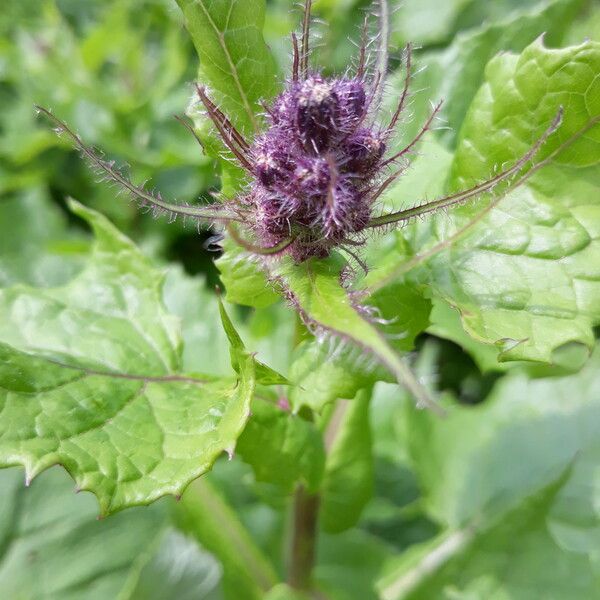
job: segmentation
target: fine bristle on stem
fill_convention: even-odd
[[[399,118],[405,107],[411,80],[412,47],[409,41],[405,48],[406,63],[405,70],[406,71],[403,89],[397,108],[393,115],[389,125],[387,131],[391,133],[395,127]]]
[[[550,125],[543,134],[526,153],[509,168],[488,180],[470,188],[409,209],[399,211],[371,219],[368,224],[368,228],[378,227],[409,220],[409,219],[455,205],[459,204],[490,190],[500,183],[507,180],[521,170],[537,153],[549,137],[559,126],[562,120],[563,109],[561,107]]]
[[[219,205],[203,207],[180,205],[165,202],[159,195],[155,195],[149,192],[142,187],[137,186],[116,167],[113,161],[108,161],[104,159],[84,143],[80,137],[65,123],[48,110],[40,106],[36,106],[37,110],[48,118],[55,124],[57,133],[65,133],[91,165],[111,180],[118,184],[142,205],[150,207],[156,211],[168,213],[175,216],[179,215],[186,216],[209,222],[243,221],[241,217],[225,205]]]
[[[381,166],[384,167],[412,151],[414,148],[421,140],[425,134],[431,127],[431,125],[439,112],[444,100],[440,100],[437,105],[435,105],[430,115],[415,138],[404,148],[400,151],[384,161]]]

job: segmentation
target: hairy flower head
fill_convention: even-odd
[[[265,246],[273,246],[293,236],[288,252],[299,262],[311,256],[323,256],[350,236],[364,229],[369,219],[372,183],[378,175],[385,146],[384,135],[374,127],[365,125],[368,111],[366,82],[357,78],[325,78],[318,74],[310,74],[305,80],[290,82],[269,108],[267,115],[268,128],[248,149],[254,180],[246,201],[256,209],[257,218],[252,225],[256,235]]]

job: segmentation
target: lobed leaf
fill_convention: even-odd
[[[475,203],[453,210],[451,216],[439,215],[420,226],[412,226],[405,235],[408,248],[400,248],[404,258],[389,256],[387,269],[399,273],[411,270],[409,278],[459,311],[464,329],[474,338],[496,346],[502,360],[530,360],[551,362],[556,351],[569,344],[578,343],[590,348],[593,342],[592,326],[600,322],[599,243],[597,226],[600,156],[600,97],[597,73],[600,69],[600,44],[590,42],[562,50],[546,49],[540,39],[518,56],[505,53],[488,64],[485,83],[475,98],[462,128],[459,143],[451,170],[451,189],[460,189],[487,178],[495,167],[515,161],[551,122],[559,106],[564,106],[564,119],[560,128],[545,145],[538,160],[549,157],[546,165],[500,201],[486,205]]]
[[[224,254],[215,262],[221,274],[221,279],[225,287],[227,301],[256,308],[264,308],[276,302],[278,296],[267,279],[263,268],[251,255],[233,243],[229,238],[223,241]]]
[[[600,380],[598,367],[600,356],[597,351],[584,370],[576,375],[530,379],[525,372],[512,371],[500,380],[484,403],[475,407],[456,407],[443,423],[424,414],[410,412],[409,441],[413,463],[423,485],[429,512],[439,521],[451,527],[460,527],[475,517],[493,518],[550,483],[561,475],[581,453],[596,443],[595,432],[600,423]]]
[[[427,67],[416,73],[411,88],[415,90],[412,108],[413,116],[401,133],[402,139],[411,140],[430,111],[430,101],[440,98],[445,99],[441,111],[444,127],[439,133],[439,139],[451,149],[457,146],[461,126],[466,117],[470,105],[485,79],[486,64],[501,52],[521,52],[535,39],[543,34],[551,46],[558,47],[564,42],[569,26],[582,9],[583,0],[544,0],[528,5],[515,1],[510,12],[504,11],[500,3],[472,3],[474,10],[502,13],[501,18],[474,17],[473,25],[479,25],[459,32],[445,49],[427,51],[418,57],[418,64]],[[414,10],[417,17],[420,12],[435,11],[439,19],[440,7],[429,0],[415,7],[402,7],[397,14],[398,19],[402,20],[402,13]],[[392,77],[392,89],[402,89],[404,74],[400,72]],[[412,41],[421,44],[425,41],[413,33],[402,42]],[[442,21],[444,28],[453,23],[447,21]],[[396,94],[389,94],[392,105]],[[443,10],[452,9],[450,1]],[[431,19],[426,21],[428,26],[435,22]]]
[[[381,600],[414,600],[426,598],[458,598],[493,599],[510,598],[526,600],[533,597],[584,600],[594,596],[600,582],[600,578],[590,559],[583,554],[564,551],[549,532],[546,523],[559,483],[543,490],[506,515],[504,519],[488,529],[481,531],[473,527],[447,533],[423,546],[415,546],[400,558],[388,563],[388,573],[377,582]]]
[[[387,573],[379,582],[382,599],[445,597],[443,591],[451,584],[458,595],[480,598],[529,598],[532,584],[537,592],[549,597],[587,598],[598,585],[598,573],[594,571],[593,562],[596,558],[600,514],[594,499],[597,494],[599,444],[596,433],[600,422],[600,355],[597,350],[588,364],[579,374],[531,380],[524,369],[514,369],[500,380],[484,404],[455,407],[446,420],[431,419],[429,414],[408,410],[406,431],[413,465],[422,485],[425,510],[446,530],[431,542],[411,548],[406,554],[391,561]]]
[[[98,498],[102,515],[136,504],[145,504],[166,494],[180,494],[190,481],[207,471],[220,453],[231,450],[247,419],[254,383],[254,360],[238,351],[238,375],[218,378],[180,373],[181,345],[177,320],[166,312],[162,304],[162,274],[151,267],[137,248],[98,214],[73,202],[72,209],[92,226],[96,237],[87,265],[76,277],[62,287],[40,289],[17,286],[0,291],[0,403],[4,414],[0,428],[0,465],[24,465],[27,482],[52,464],[62,464],[74,478],[79,489],[91,490]]]
[[[92,496],[86,494],[75,496],[72,491],[72,482],[64,471],[55,468],[49,470],[34,481],[29,489],[23,487],[21,469],[7,469],[0,471],[0,543],[0,583],[4,595],[11,598],[46,598],[54,600],[77,600],[115,598],[131,600],[159,600],[175,596],[182,599],[218,600],[221,596],[218,591],[221,574],[220,567],[213,557],[169,526],[167,505],[158,503],[149,508],[135,508],[107,519],[99,520]]]

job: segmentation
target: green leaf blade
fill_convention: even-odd
[[[250,134],[257,129],[256,114],[260,112],[258,100],[272,96],[277,91],[276,64],[262,36],[265,14],[265,0],[177,0],[186,20],[186,24],[201,60],[201,83],[208,83],[214,90],[222,109],[243,132]]]
[[[361,390],[353,400],[337,402],[325,437],[332,436],[328,453],[322,488],[322,495],[320,523],[326,533],[339,533],[356,525],[365,506],[372,496],[374,484],[373,444],[369,418],[370,390]]]
[[[376,359],[391,373],[399,384],[407,388],[420,406],[434,410],[441,415],[444,411],[434,403],[426,389],[422,387],[407,365],[387,341],[383,333],[365,316],[358,303],[341,284],[341,277],[345,264],[339,255],[335,254],[323,260],[312,259],[296,265],[292,260],[283,260],[272,267],[271,272],[274,279],[280,283],[286,296],[294,305],[305,321],[328,335],[347,341],[361,349],[366,355]]]
[[[278,91],[277,65],[263,38],[262,32],[265,15],[265,0],[177,0],[200,59],[199,84],[209,86],[209,95],[238,130],[249,140],[260,130],[260,100],[269,99]],[[222,181],[221,193],[228,198],[238,193],[245,180],[245,172],[235,161],[215,132],[205,116],[192,105],[188,111],[199,130],[208,154],[220,162]],[[223,159],[224,150],[232,160]]]
[[[1,403],[4,414],[0,436],[0,463],[6,466],[24,464],[28,481],[53,464],[62,464],[74,478],[78,487],[96,493],[102,514],[139,504],[146,504],[166,494],[180,494],[190,481],[207,471],[220,453],[232,451],[248,417],[254,386],[254,360],[237,348],[237,375],[218,378],[180,373],[181,345],[177,320],[166,312],[162,304],[162,273],[154,270],[133,244],[96,213],[77,205],[76,209],[92,226],[97,238],[85,268],[63,287],[40,289],[17,286],[0,291],[0,353]]]
[[[521,55],[502,54],[491,61],[486,70],[486,80],[468,111],[450,173],[450,190],[463,189],[490,177],[495,168],[516,162],[555,118],[560,105],[564,107],[563,122],[542,148],[535,162],[551,157],[532,177],[504,197],[500,191],[498,205],[473,202],[408,229],[407,234],[408,279],[459,311],[465,331],[478,340],[496,347],[500,360],[529,360],[549,363],[563,347],[575,343],[591,349],[594,339],[592,327],[600,322],[599,247],[597,222],[600,173],[600,98],[597,75],[600,65],[600,45],[592,42],[561,50],[546,49],[540,39],[525,49]]]
[[[247,425],[239,439],[236,450],[244,461],[252,466],[257,480],[276,485],[285,493],[292,493],[295,483],[301,482],[309,492],[316,492],[323,477],[325,461],[325,453],[321,435],[313,423],[304,420],[300,417],[267,402],[256,399],[252,407],[252,414]]]

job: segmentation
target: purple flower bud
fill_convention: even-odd
[[[346,160],[342,168],[345,172],[352,173],[363,176],[367,176],[372,175],[377,168],[379,162],[385,151],[385,143],[381,135],[377,132],[367,128],[360,128],[348,137],[343,143],[344,149],[343,154]]]
[[[307,152],[313,154],[318,154],[328,149],[337,129],[339,107],[337,97],[334,90],[334,83],[319,76],[311,76],[299,86],[296,96],[296,127],[302,145]]]
[[[364,83],[359,79],[328,79],[314,73],[303,81],[290,83],[286,90],[275,99],[268,112],[271,125],[267,132],[257,138],[249,150],[255,181],[249,197],[256,216],[253,226],[257,235],[266,246],[274,246],[293,237],[293,243],[285,250],[297,260],[304,260],[312,256],[326,256],[335,247],[367,226],[372,208],[369,193],[371,183],[377,174],[385,147],[382,135],[372,127],[360,126],[365,120],[368,103]]]
[[[294,156],[289,147],[284,144],[283,136],[275,134],[271,131],[257,139],[253,147],[252,155],[253,161],[253,171],[255,176],[260,183],[268,189],[272,188],[279,185],[286,185],[295,166]]]
[[[357,79],[340,79],[335,81],[333,87],[335,95],[338,100],[337,121],[337,131],[344,134],[349,134],[353,132],[360,123],[364,117],[366,112],[366,95],[363,82]]]

